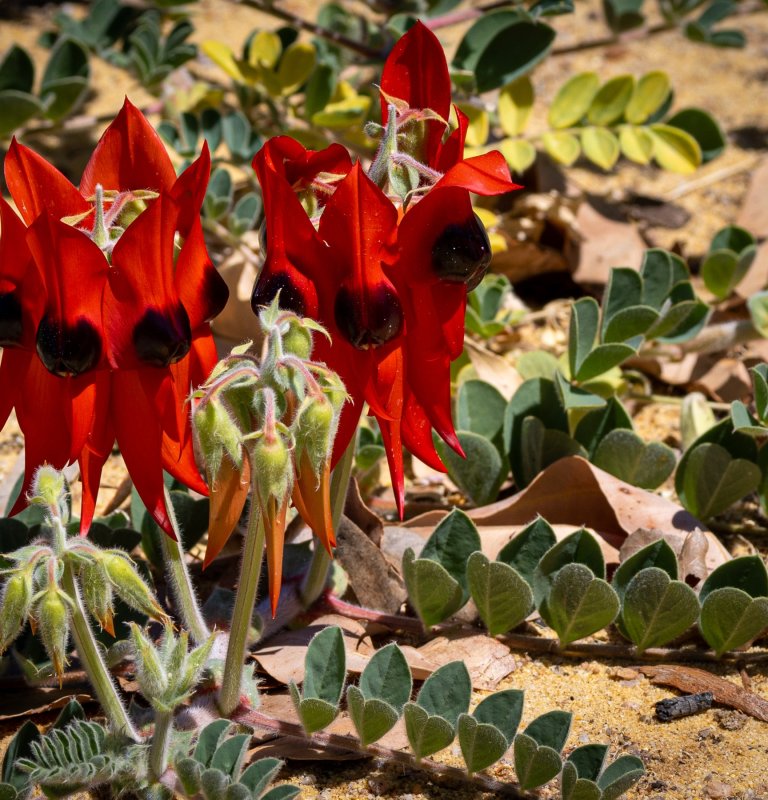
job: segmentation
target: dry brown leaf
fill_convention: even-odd
[[[730,556],[720,543],[711,533],[697,530],[688,533],[669,529],[640,529],[635,531],[626,539],[619,552],[621,564],[642,548],[662,538],[668,543],[677,557],[681,578],[691,575],[702,581],[708,576],[710,572],[725,561],[730,560]]]
[[[768,194],[765,189],[768,181],[768,158],[765,158],[753,172],[750,185],[737,218],[736,224],[746,229],[759,238],[768,237]]]
[[[22,691],[12,691],[5,689],[2,693],[2,709],[0,713],[0,722],[16,718],[27,718],[66,706],[73,699],[81,704],[92,703],[95,699],[88,693],[74,693],[70,690],[51,687],[38,687],[36,688],[26,688]]]
[[[689,389],[693,391],[702,391],[716,401],[729,403],[735,400],[747,400],[752,394],[752,383],[748,370],[741,359],[721,357],[704,373],[690,382]]]
[[[737,709],[759,720],[768,722],[768,700],[720,677],[701,669],[674,665],[652,665],[636,667],[654,683],[673,687],[687,693],[712,692],[715,702]]]
[[[510,400],[523,381],[516,369],[505,359],[465,336],[465,351],[470,360],[478,378],[494,386],[506,400]]]
[[[635,225],[609,219],[601,214],[587,202],[583,202],[579,207],[577,214],[577,222],[582,241],[578,251],[577,260],[572,279],[581,284],[603,284],[607,283],[611,268],[618,266],[639,269],[646,249],[646,244],[638,232]]]
[[[428,642],[420,648],[421,655],[438,666],[462,659],[466,665],[474,688],[494,690],[499,682],[516,669],[516,663],[508,647],[501,642],[484,634],[476,634],[463,631],[455,631],[438,636]]]

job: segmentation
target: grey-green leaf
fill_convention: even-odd
[[[719,656],[726,652],[743,646],[754,640],[757,636],[768,628],[768,598],[760,597],[754,599],[741,589],[726,587],[716,589],[709,594],[704,601],[701,610],[700,627],[703,637]]]
[[[310,734],[323,729],[329,725],[336,717],[339,710],[337,705],[314,697],[310,698],[302,699],[299,704],[298,711],[302,724],[306,732]]]
[[[550,747],[538,745],[534,739],[524,733],[517,735],[514,741],[514,758],[515,768],[521,788],[527,790],[536,788],[543,785],[555,777],[560,771],[562,762],[558,751]]]
[[[497,556],[497,560],[506,564],[513,568],[525,579],[528,584],[532,585],[534,572],[540,560],[557,542],[554,531],[549,523],[543,517],[539,516],[529,524],[504,546]]]
[[[491,636],[507,632],[521,623],[533,608],[533,594],[527,583],[513,568],[502,562],[491,562],[479,551],[471,555],[467,567],[467,571],[470,593],[478,609],[479,613]]]
[[[567,759],[563,766],[560,778],[561,792],[561,800],[601,800],[602,795],[601,791],[595,782],[589,779],[579,777],[575,766]]]
[[[495,692],[483,699],[473,711],[472,716],[479,722],[495,726],[505,738],[508,746],[511,745],[516,734],[522,716],[524,701],[524,694],[523,690],[510,689]]]
[[[534,602],[538,607],[549,590],[555,575],[561,568],[572,563],[582,564],[588,567],[594,575],[601,578],[605,577],[605,563],[600,545],[592,534],[582,528],[572,533],[554,545],[542,556],[533,573]]]
[[[507,471],[497,448],[490,440],[479,434],[470,431],[458,430],[457,437],[466,457],[460,456],[441,439],[435,435],[434,441],[436,449],[451,478],[473,504],[478,506],[485,505],[495,500]]]
[[[621,601],[629,584],[633,577],[642,570],[652,566],[664,570],[672,580],[676,580],[678,576],[678,570],[677,557],[669,544],[663,538],[659,539],[637,551],[620,564],[613,576],[611,584]]]
[[[376,699],[366,700],[362,692],[356,686],[349,686],[347,690],[347,702],[349,713],[364,747],[378,740],[394,726],[399,717],[398,711],[386,702]]]
[[[317,698],[333,706],[337,706],[341,697],[346,673],[346,657],[342,632],[338,626],[329,626],[316,634],[310,642],[305,658],[305,675],[302,689],[304,698]]]
[[[225,719],[219,719],[208,724],[201,732],[198,738],[193,755],[196,760],[206,767],[210,765],[213,756],[220,742],[231,725],[230,721]]]
[[[597,782],[602,792],[602,800],[615,800],[630,789],[645,773],[645,768],[641,759],[636,756],[625,755],[619,757],[603,771]]]
[[[400,712],[410,697],[412,686],[412,676],[409,666],[401,649],[393,642],[376,651],[362,672],[359,684],[359,689],[366,700],[375,699],[382,700]]]
[[[451,726],[455,726],[459,715],[468,711],[471,694],[471,682],[468,670],[463,661],[454,661],[444,665],[431,674],[424,683],[417,697],[416,704],[430,714],[439,716],[446,720]]]
[[[700,598],[702,603],[710,593],[718,588],[731,587],[740,589],[754,598],[768,596],[768,572],[762,558],[758,555],[737,557],[720,565],[712,571],[703,584],[700,591]]]
[[[240,778],[240,783],[250,789],[254,798],[259,798],[264,790],[275,777],[278,773],[283,763],[277,758],[263,758],[256,761],[247,767]]]
[[[477,772],[493,764],[501,758],[509,747],[509,743],[499,730],[492,724],[481,723],[467,714],[463,714],[459,717],[457,726],[459,742],[469,775]]]
[[[408,741],[417,759],[421,759],[447,747],[453,740],[455,733],[453,725],[441,717],[430,714],[418,705],[414,703],[407,703],[404,708],[404,717]]]
[[[404,579],[408,593],[409,600],[424,625],[428,627],[439,623],[460,609],[466,602],[463,587],[437,562],[426,559],[416,559],[412,549],[408,548],[404,553],[402,565]]]
[[[247,750],[252,737],[248,734],[238,734],[227,739],[219,745],[212,757],[210,767],[222,771],[234,781],[239,777]]]
[[[466,564],[471,553],[481,549],[481,541],[474,522],[462,511],[454,508],[437,526],[421,551],[420,558],[433,560],[440,564],[462,587],[466,591],[467,587],[466,578]]]
[[[644,489],[653,490],[659,487],[673,472],[676,461],[674,451],[664,443],[656,442],[646,443],[631,430],[618,429],[609,432],[598,445],[592,460],[595,465],[626,482]]]
[[[472,379],[463,382],[459,387],[456,398],[456,425],[457,429],[471,432],[481,436],[490,441],[494,441],[501,434],[504,414],[507,402],[498,390],[490,384],[481,380]]]

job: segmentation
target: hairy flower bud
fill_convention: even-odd
[[[167,691],[169,683],[169,676],[153,643],[137,624],[130,623],[135,669],[135,676],[141,692],[146,699],[151,702],[156,698],[160,697]]]
[[[6,582],[0,606],[0,653],[2,653],[19,634],[29,613],[32,599],[32,579],[30,571],[24,570],[12,574]]]
[[[290,446],[278,431],[276,435],[268,436],[262,433],[256,438],[251,448],[254,480],[259,499],[263,505],[270,498],[274,498],[279,506],[290,490],[293,479],[293,467]]]
[[[101,561],[114,590],[123,601],[136,610],[154,619],[165,620],[167,616],[154,597],[151,591],[136,570],[128,556],[117,551],[106,551],[103,555]]]
[[[65,499],[66,493],[66,483],[63,473],[47,465],[42,465],[36,472],[32,482],[30,497],[30,502],[45,506],[58,508],[64,518],[66,515]]]
[[[35,613],[39,628],[40,637],[47,653],[52,662],[54,671],[59,678],[60,682],[64,667],[67,663],[66,654],[69,635],[69,613],[64,594],[58,587],[51,585],[43,593],[35,608]]]
[[[99,623],[103,630],[107,631],[111,636],[115,636],[113,621],[114,608],[113,603],[113,592],[110,580],[103,565],[97,561],[90,561],[85,564],[80,572],[80,576],[84,600],[89,612]]]
[[[210,481],[218,474],[224,454],[228,454],[232,461],[239,467],[242,462],[241,432],[236,422],[218,399],[214,396],[210,400],[199,404],[193,415],[193,426],[196,436],[197,450],[203,462]]]
[[[288,329],[283,335],[283,346],[284,352],[289,353],[303,360],[307,360],[311,357],[312,349],[312,337],[311,330],[304,324],[300,318],[292,316],[288,320]]]
[[[305,399],[298,411],[292,429],[296,443],[296,454],[297,460],[306,452],[314,474],[318,480],[324,465],[330,458],[337,421],[337,417],[330,401],[323,395],[308,395]]]

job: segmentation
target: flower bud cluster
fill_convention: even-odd
[[[339,415],[348,394],[338,376],[324,365],[311,360],[313,332],[326,336],[324,329],[315,322],[278,307],[279,295],[270,306],[262,309],[259,317],[265,340],[260,358],[249,352],[250,344],[237,348],[220,363],[194,398],[193,425],[197,455],[211,487],[211,513],[206,564],[217,554],[229,538],[245,501],[246,492],[236,490],[245,470],[249,472],[253,499],[267,534],[267,551],[273,612],[276,607],[282,571],[282,553],[287,511],[291,502],[330,553],[335,541],[330,512],[330,463]],[[220,513],[219,504],[239,502],[237,513]]]
[[[0,654],[18,637],[27,621],[38,633],[52,663],[54,671],[60,678],[66,665],[72,612],[76,599],[63,579],[68,569],[78,580],[72,584],[76,593],[81,592],[86,608],[105,630],[114,636],[113,615],[113,598],[115,594],[132,608],[152,618],[165,621],[167,616],[140,575],[127,553],[118,549],[103,550],[88,540],[67,536],[63,522],[67,508],[63,475],[48,467],[43,467],[38,472],[33,483],[30,500],[45,507],[49,514],[40,539],[4,556],[13,565],[2,571],[6,576],[0,597]]]
[[[166,624],[160,644],[156,645],[138,625],[131,623],[131,636],[136,678],[140,691],[156,711],[170,713],[188,698],[199,681],[212,647],[215,635],[196,648],[189,650],[188,633],[183,630],[177,638],[170,624]]]

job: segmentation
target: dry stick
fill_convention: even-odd
[[[650,648],[640,653],[632,644],[615,644],[600,642],[573,642],[562,649],[557,639],[525,634],[508,633],[497,638],[512,649],[572,658],[599,657],[638,661],[664,662],[683,661],[726,663],[751,663],[768,661],[768,651],[764,650],[752,653],[733,653],[719,657],[711,650],[664,648]],[[374,622],[391,628],[424,635],[425,629],[419,620],[406,616],[382,613],[346,602],[328,593],[322,599],[322,603],[335,613],[355,619]],[[476,633],[478,629],[447,623],[429,629],[432,634],[464,627],[466,631]]]
[[[499,781],[489,776],[477,773],[471,776],[461,769],[428,759],[417,760],[413,755],[405,751],[392,749],[374,744],[364,747],[354,736],[330,733],[322,733],[306,734],[300,724],[273,718],[254,710],[250,710],[232,717],[234,722],[277,732],[285,736],[300,739],[321,748],[338,748],[400,764],[414,770],[418,770],[430,775],[454,780],[495,794],[527,800],[538,796],[522,791],[516,784]]]
[[[674,201],[686,195],[722,181],[752,169],[760,161],[760,156],[751,156],[736,163],[686,182],[663,194],[662,201]]]

